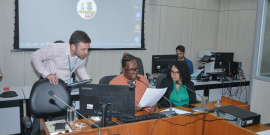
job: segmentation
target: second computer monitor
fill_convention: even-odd
[[[226,68],[229,64],[230,62],[230,66],[231,65],[233,61],[234,53],[232,52],[216,52],[215,54],[214,52],[215,58],[215,63],[214,68]]]
[[[177,55],[173,54],[174,55],[152,55],[152,73],[166,73],[167,70],[169,66],[172,62],[177,60]]]
[[[107,116],[110,117],[114,116],[115,117],[121,116],[122,117],[132,117],[133,119],[135,112],[135,93],[134,89],[132,89],[127,85],[119,85],[97,84],[81,84],[79,88],[80,108],[81,113],[85,116],[102,116],[102,103],[108,103],[107,108]]]

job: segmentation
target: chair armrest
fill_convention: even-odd
[[[27,116],[22,118],[22,122],[25,127],[25,128],[30,129],[32,126],[32,122],[30,118],[30,117]]]

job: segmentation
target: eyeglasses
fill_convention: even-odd
[[[131,73],[137,72],[138,74],[139,68],[128,70],[125,68],[124,69],[130,73]]]
[[[171,71],[170,73],[171,75],[175,75],[178,76],[179,74],[179,72],[175,72]]]

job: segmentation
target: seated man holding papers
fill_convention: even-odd
[[[167,90],[165,94],[163,95],[168,99],[169,99],[173,106],[179,106],[197,103],[195,91],[194,84],[191,80],[190,71],[188,65],[183,61],[176,61],[172,63],[168,69],[167,74],[167,76],[161,81],[160,88],[166,88],[167,86]],[[170,103],[168,101],[163,98],[162,98],[157,102],[159,103],[159,107],[164,108],[170,107]]]
[[[110,84],[117,85],[129,85],[128,82],[129,81],[134,81],[136,82],[135,87],[135,112],[137,112],[143,109],[145,111],[149,113],[154,113],[157,107],[157,104],[156,104],[152,106],[142,108],[139,104],[140,101],[145,92],[148,87],[147,85],[142,82],[144,82],[148,84],[148,80],[143,76],[138,74],[139,69],[137,60],[136,59],[133,55],[126,53],[124,53],[122,59],[122,71],[123,73],[116,77],[111,81],[110,80]],[[140,77],[142,81],[136,79],[138,75]]]

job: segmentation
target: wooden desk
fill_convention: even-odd
[[[247,110],[250,110],[250,105],[248,104],[243,103],[229,98],[223,96],[222,95],[221,100],[220,102],[222,106],[234,105]],[[209,102],[208,105],[207,109],[209,110],[213,109],[215,104],[216,104],[217,101],[211,101],[213,102]],[[202,105],[199,103],[195,104],[192,105],[199,107]]]
[[[120,125],[101,128],[103,130],[110,129],[114,134],[125,135],[129,134],[130,135],[143,135],[147,134],[150,135],[153,129],[152,135],[170,135],[172,134],[185,135],[237,135],[241,134],[246,135],[256,135],[256,132],[262,131],[270,129],[268,126],[261,124],[256,125],[243,128],[224,120],[217,120],[209,122],[210,121],[204,121],[195,116],[185,115],[180,115],[178,116],[170,117],[159,119],[150,120],[125,124]],[[250,106],[246,104],[224,97],[222,97],[221,103],[223,106],[230,105],[235,105],[248,110]],[[97,134],[98,129],[92,129],[90,126],[85,128],[78,132],[78,131],[71,133],[67,133],[64,135],[79,134],[86,134],[90,133]],[[218,118],[212,115],[208,114],[199,114],[198,116],[207,120],[213,120]],[[214,105],[217,101],[209,102],[208,109],[213,109]],[[180,106],[175,108],[187,111],[191,111],[192,109]],[[75,121],[80,122],[86,123],[90,125],[89,122],[83,119]],[[47,129],[43,120],[41,120],[45,130]],[[135,115],[140,115],[144,114],[143,112],[139,112]],[[157,113],[165,109],[157,109]],[[193,104],[196,106],[200,106],[200,104]],[[192,124],[186,124],[190,122]],[[178,126],[180,125],[186,125],[184,126]]]

